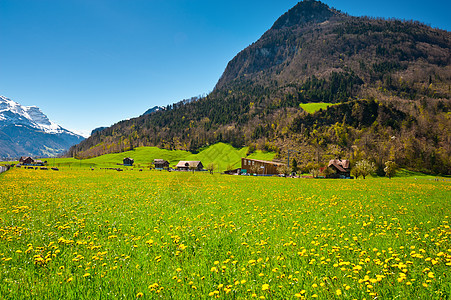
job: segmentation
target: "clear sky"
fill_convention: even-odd
[[[149,0],[0,0],[0,94],[24,105],[37,105],[50,119],[68,129],[86,133],[99,126],[109,126],[121,120],[138,116],[157,104],[162,106],[212,91],[228,62],[240,51],[258,39],[285,12],[299,2],[294,0]],[[451,0],[412,1],[402,0],[397,1],[325,0],[324,3],[355,16],[364,15],[418,20],[435,27],[451,31]]]

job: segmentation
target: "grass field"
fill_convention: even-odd
[[[123,158],[130,157],[134,159],[136,167],[148,168],[152,164],[154,159],[164,159],[170,162],[170,166],[175,166],[181,160],[200,160],[205,167],[210,163],[214,163],[217,171],[221,172],[227,169],[228,164],[237,169],[241,164],[241,157],[245,157],[248,147],[244,147],[240,149],[235,148],[230,145],[223,143],[217,143],[206,148],[195,154],[187,151],[177,150],[172,150],[160,149],[156,147],[138,147],[131,151],[119,153],[103,155],[95,158],[79,160],[72,158],[54,158],[47,159],[49,166],[63,166],[75,168],[80,167],[84,168],[89,167],[115,167],[123,162]],[[249,156],[249,158],[257,159],[270,160],[274,159],[275,153],[269,152],[263,152],[258,150]]]
[[[320,109],[324,109],[323,110],[330,106],[334,105],[336,104],[330,103],[319,102],[317,103],[301,103],[299,106],[304,110],[309,113],[313,113],[320,110]]]
[[[136,298],[189,299],[293,299],[297,298],[338,299],[449,299],[451,295],[451,245],[450,240],[451,182],[409,178],[352,180],[324,180],[256,177],[184,172],[168,172],[127,170],[123,172],[62,167],[59,171],[14,169],[0,175],[0,299],[132,299]]]

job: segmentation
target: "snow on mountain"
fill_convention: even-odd
[[[84,137],[73,132],[65,129],[49,119],[37,106],[23,106],[16,102],[4,96],[0,96],[0,158],[12,158],[26,155],[43,157],[54,156],[63,153],[71,146],[78,143],[84,139]]]
[[[22,125],[29,126],[36,129],[44,131],[46,133],[56,134],[60,133],[75,134],[63,128],[49,119],[37,106],[23,106],[16,102],[10,99],[0,95],[0,119],[1,123],[7,124]]]

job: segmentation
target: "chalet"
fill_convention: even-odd
[[[19,163],[23,165],[30,165],[34,163],[35,161],[31,157],[27,156],[26,157],[22,157],[19,159]]]
[[[242,158],[241,161],[241,171],[242,173],[246,173],[264,175],[272,175],[279,174],[278,169],[280,167],[286,164],[281,163],[276,163],[278,162],[259,160],[246,158]]]
[[[350,166],[350,161],[348,160],[334,159],[329,161],[327,169],[329,169],[329,174],[325,177],[330,178],[350,178],[351,167]]]
[[[168,169],[169,167],[169,162],[163,159],[154,159],[153,164],[154,162],[155,169],[159,170],[164,169]]]
[[[127,157],[128,158],[124,158],[123,161],[123,165],[126,166],[133,166],[134,162],[134,159]]]
[[[203,169],[203,165],[202,165],[201,161],[178,161],[180,162],[176,165],[176,169],[180,171],[187,170],[195,170],[199,171]]]
[[[45,160],[45,162],[41,160],[35,160],[34,163],[34,165],[39,166],[44,166],[46,162]]]

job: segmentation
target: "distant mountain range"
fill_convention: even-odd
[[[69,147],[82,141],[83,137],[63,128],[50,120],[37,106],[23,106],[16,102],[3,96],[0,96],[0,158],[16,158],[22,156],[34,156],[45,157],[58,155],[66,151]]]
[[[297,154],[290,155],[307,171],[335,157],[346,157],[353,162],[364,158],[376,163],[379,173],[383,173],[384,162],[392,160],[402,167],[433,173],[451,174],[451,33],[414,21],[351,16],[330,7],[320,1],[306,0],[299,3],[280,17],[262,37],[239,53],[230,61],[213,91],[205,97],[193,98],[169,105],[163,110],[120,122],[95,134],[69,150],[68,155],[85,158],[112,152],[120,152],[139,146],[156,146],[167,149],[183,149],[193,151],[218,142],[225,142],[237,147],[254,145],[258,149],[278,152],[279,159],[287,159],[287,149],[298,150]],[[337,104],[312,114],[302,110],[302,103],[321,102]]]

